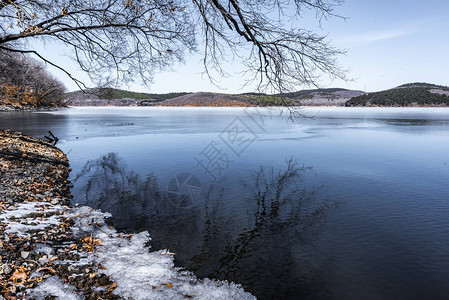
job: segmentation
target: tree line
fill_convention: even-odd
[[[351,99],[346,102],[345,106],[449,106],[449,97],[444,94],[434,93],[428,90],[430,88],[420,87],[413,87],[409,88],[399,88],[378,92],[365,94]]]
[[[19,108],[40,107],[51,107],[63,105],[63,98],[65,90],[65,86],[47,71],[44,64],[23,54],[13,53],[6,53],[0,50],[0,106],[7,106]]]

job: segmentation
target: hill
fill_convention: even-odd
[[[79,91],[66,94],[66,101],[68,105],[75,106],[179,106],[210,106],[214,107],[219,106],[278,106],[286,104],[293,106],[343,106],[345,102],[353,97],[365,94],[361,91],[355,91],[338,88],[302,90],[297,92],[271,95],[259,93],[247,93],[236,95],[217,93],[207,93],[203,92],[195,93],[179,93],[159,94],[139,93],[109,88],[95,88],[83,92]]]
[[[279,97],[284,97],[291,100],[295,105],[300,106],[344,106],[347,101],[352,98],[358,96],[365,94],[363,91],[353,90],[349,90],[341,88],[329,88],[327,89],[317,89],[303,90],[291,93],[278,94]]]
[[[160,102],[173,98],[189,94],[187,93],[178,93],[156,94],[135,92],[111,88],[95,88],[82,91],[71,92],[65,94],[65,103],[71,106],[148,106],[155,105]]]
[[[236,106],[252,106],[257,105],[257,102],[246,97],[242,96],[237,96],[225,94],[207,93],[193,93],[191,94],[183,95],[178,97],[160,102],[156,105],[161,106],[207,106],[218,107],[223,106],[227,107]]]
[[[380,106],[384,107],[423,106],[449,106],[449,88],[447,87],[426,83],[408,83],[392,89],[378,92],[369,93],[355,97],[354,97],[346,102],[345,106]]]
[[[396,89],[403,88],[415,88],[413,87],[422,88],[426,88],[435,89],[446,88],[443,86],[437,85],[429,83],[421,82],[415,82],[413,83],[409,83],[398,86]]]

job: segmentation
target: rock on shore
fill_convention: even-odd
[[[206,279],[200,280],[190,273],[174,267],[173,254],[165,250],[150,252],[146,246],[149,240],[149,234],[145,232],[134,235],[119,234],[114,228],[106,226],[104,219],[109,215],[87,207],[70,207],[70,199],[69,164],[64,152],[45,142],[17,133],[2,131],[0,136],[0,280],[1,298],[8,299],[216,299],[256,299],[237,284]]]

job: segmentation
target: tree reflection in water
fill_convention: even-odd
[[[118,229],[128,231],[149,230],[153,238],[152,246],[168,248],[176,253],[177,264],[191,270],[201,277],[210,277],[238,282],[260,299],[277,299],[316,298],[323,289],[321,277],[309,255],[312,243],[318,236],[325,222],[329,204],[323,201],[319,202],[316,196],[318,188],[305,188],[301,176],[310,168],[299,166],[292,158],[286,162],[286,167],[279,171],[263,167],[251,177],[241,179],[238,193],[232,193],[234,187],[216,184],[207,189],[198,205],[189,209],[175,208],[167,201],[159,187],[157,177],[150,175],[144,178],[132,171],[127,171],[115,153],[110,153],[96,160],[89,161],[75,179],[74,193],[76,202],[112,213],[111,223]]]
[[[148,219],[158,215],[158,211],[162,204],[157,179],[154,175],[150,175],[143,179],[133,171],[127,171],[120,160],[115,153],[110,153],[100,158],[87,162],[81,171],[75,178],[73,192],[75,197],[74,201],[82,205],[86,205],[112,214],[112,222],[116,228],[120,230],[133,231],[146,230]]]

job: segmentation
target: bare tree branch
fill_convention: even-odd
[[[31,58],[21,51],[1,48],[0,46],[0,104],[21,107],[50,107],[61,104],[65,88],[62,83],[47,72],[44,64],[40,61]]]
[[[342,0],[176,0],[169,1],[157,0],[14,0],[0,0],[0,45],[3,50],[34,54],[47,63],[63,71],[80,86],[82,85],[62,67],[47,59],[34,49],[30,41],[44,41],[57,42],[70,47],[72,56],[81,69],[87,72],[93,81],[100,84],[119,84],[133,81],[150,82],[154,73],[171,67],[174,62],[182,61],[187,54],[198,51],[198,45],[203,45],[205,72],[213,82],[215,71],[220,77],[226,75],[222,62],[230,57],[243,63],[246,67],[246,84],[257,83],[259,90],[273,90],[280,93],[295,89],[302,85],[318,85],[320,76],[324,74],[344,79],[346,74],[337,64],[336,57],[343,52],[329,45],[325,36],[318,35],[304,28],[292,28],[284,23],[285,20],[300,19],[304,10],[315,10],[318,21],[335,16],[334,8],[342,4]]]
[[[64,72],[69,78],[75,82],[80,89],[84,89],[87,88],[84,83],[73,76],[67,70],[60,66],[52,62],[41,55],[36,51],[34,50],[27,50],[11,49],[6,47],[0,46],[0,49],[5,51],[10,52],[25,54],[33,54],[46,63]]]

